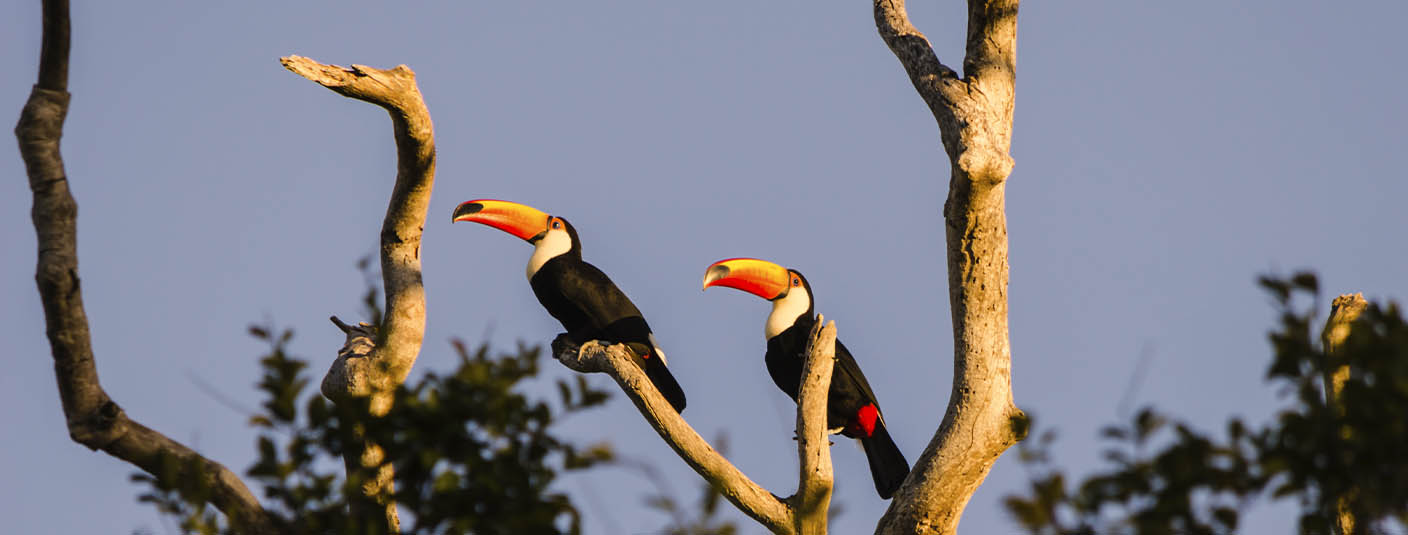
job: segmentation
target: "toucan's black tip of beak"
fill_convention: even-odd
[[[456,208],[452,216],[452,222],[456,221],[462,217],[479,212],[485,208],[483,204],[475,202],[468,202],[460,205]]]
[[[727,276],[731,270],[728,266],[722,265],[713,265],[707,269],[701,291],[704,291],[708,289],[712,283]]]

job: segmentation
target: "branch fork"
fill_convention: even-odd
[[[1026,416],[1014,405],[1011,388],[1011,353],[1008,322],[1008,243],[1005,210],[1005,185],[1014,165],[1010,152],[1015,85],[1016,25],[1019,0],[969,0],[966,49],[961,74],[941,62],[927,39],[910,21],[903,0],[873,0],[874,17],[878,32],[902,65],[938,123],[945,152],[951,161],[948,197],[944,203],[950,307],[954,336],[954,374],[949,402],[940,425],[877,526],[876,534],[955,533],[964,508],[1001,454],[1023,437]]]
[[[578,345],[563,332],[550,344],[554,358],[570,369],[583,373],[606,373],[614,379],[660,436],[684,461],[738,508],[776,534],[825,533],[833,479],[826,425],[826,406],[831,373],[835,358],[835,325],[819,317],[807,353],[798,407],[797,434],[800,463],[798,493],[786,498],[778,497],[751,480],[704,440],[669,404],[633,360],[625,344],[606,345],[594,340]]]

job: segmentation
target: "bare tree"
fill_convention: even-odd
[[[944,419],[877,527],[877,533],[954,533],[962,511],[999,456],[1025,433],[1025,415],[1012,403],[1006,291],[1008,276],[1004,191],[1013,164],[1010,151],[1014,87],[1017,0],[970,1],[963,77],[939,61],[927,39],[909,22],[902,0],[873,0],[878,32],[900,61],[939,124],[943,145],[950,159],[950,192],[944,208],[955,367],[951,395]],[[159,460],[170,455],[185,461],[183,477],[202,478],[214,490],[210,499],[242,533],[271,533],[274,522],[233,472],[127,417],[99,386],[78,283],[75,242],[75,203],[68,189],[58,146],[67,105],[68,1],[44,0],[44,41],[39,78],[16,129],[35,199],[34,221],[39,240],[38,281],[69,429],[75,441],[126,460],[159,478]],[[290,55],[282,60],[286,68],[341,94],[385,107],[392,119],[398,151],[398,174],[381,232],[381,261],[387,316],[380,325],[336,323],[348,338],[323,383],[323,394],[340,404],[364,403],[371,418],[389,410],[389,393],[406,378],[420,350],[426,318],[418,251],[436,164],[432,125],[411,71],[403,66],[386,71],[355,65],[348,69]],[[576,348],[559,336],[552,349],[560,361],[576,371],[609,373],[666,443],[729,500],[773,533],[824,533],[832,488],[832,473],[824,417],[834,352],[835,326],[818,321],[807,354],[798,406],[799,484],[797,494],[783,499],[756,484],[712,448],[669,405],[620,346],[603,347],[593,342]],[[360,439],[344,460],[350,480],[360,484],[349,513],[363,525],[395,531],[400,527],[392,497],[392,472],[377,444]]]

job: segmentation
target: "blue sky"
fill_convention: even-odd
[[[355,317],[362,285],[354,260],[373,251],[394,174],[394,148],[384,111],[328,92],[280,68],[277,57],[295,53],[331,63],[413,67],[436,124],[440,168],[422,249],[430,320],[418,373],[452,366],[448,340],[547,343],[558,330],[522,277],[530,247],[490,228],[447,223],[454,204],[481,196],[519,201],[570,219],[580,231],[586,258],[610,274],[648,316],[691,403],[685,417],[707,438],[726,431],[734,463],[776,494],[791,494],[796,475],[789,400],[770,383],[762,361],[766,303],[740,292],[698,290],[704,267],[725,256],[759,256],[801,270],[874,386],[896,441],[913,461],[942,419],[952,371],[941,209],[948,178],[936,124],[874,29],[869,3],[792,1],[677,4],[648,2],[394,4],[382,2],[74,3],[71,109],[62,148],[79,206],[80,270],[103,386],[131,415],[241,472],[252,460],[253,432],[219,396],[253,407],[260,344],[243,333],[247,324],[269,320],[297,331],[294,348],[320,376],[342,339],[326,316]],[[1254,284],[1255,275],[1313,267],[1329,292],[1362,291],[1372,299],[1408,296],[1405,198],[1405,3],[1376,0],[1350,9],[1312,1],[1202,2],[1028,2],[1020,17],[1013,174],[1008,185],[1014,390],[1018,405],[1061,431],[1057,459],[1080,474],[1100,458],[1096,429],[1120,417],[1120,402],[1141,359],[1148,359],[1133,405],[1155,404],[1210,430],[1235,413],[1259,420],[1279,403],[1262,378],[1273,310]],[[22,165],[11,148],[0,153],[0,242],[9,253],[0,265],[1,317],[12,356],[1,378],[0,480],[25,483],[0,486],[0,511],[16,533],[124,533],[143,527],[165,532],[152,507],[136,504],[130,466],[72,443],[64,430],[33,276],[34,242]],[[682,498],[693,498],[697,480],[619,394],[607,408],[565,421],[563,431],[581,442],[610,439],[621,453],[656,465]],[[608,468],[564,478],[560,487],[599,511],[585,516],[589,533],[647,533],[667,519],[640,506],[651,486],[634,472]],[[38,62],[38,0],[8,3],[0,21],[0,102],[17,118]],[[886,504],[875,496],[861,451],[844,440],[833,449],[842,513],[834,533],[869,532]],[[1014,532],[999,499],[1025,484],[1026,472],[1006,455],[966,509],[961,529],[978,533]],[[961,65],[965,7],[948,2],[911,2],[911,15],[949,66]],[[1291,525],[1280,509],[1260,507],[1248,529],[1287,533]],[[571,373],[553,364],[549,378]]]

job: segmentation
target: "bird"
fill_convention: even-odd
[[[453,213],[452,222],[468,221],[488,225],[523,239],[534,246],[525,272],[535,296],[548,313],[560,322],[573,342],[579,345],[594,340],[610,344],[626,344],[635,363],[644,371],[651,382],[677,412],[682,412],[687,404],[684,392],[668,369],[666,355],[639,309],[604,272],[582,259],[582,250],[577,230],[565,218],[554,216],[527,205],[494,199],[475,199],[458,204]]]
[[[707,268],[703,282],[703,290],[716,286],[735,288],[772,301],[772,308],[765,325],[766,348],[765,361],[767,369],[777,387],[797,402],[806,347],[816,321],[812,290],[806,278],[799,272],[768,261],[752,258],[732,258],[715,262]],[[838,338],[835,344],[835,366],[828,392],[827,427],[830,432],[859,440],[865,452],[877,492],[883,499],[890,499],[910,472],[909,464],[889,433],[874,392],[849,350]]]

